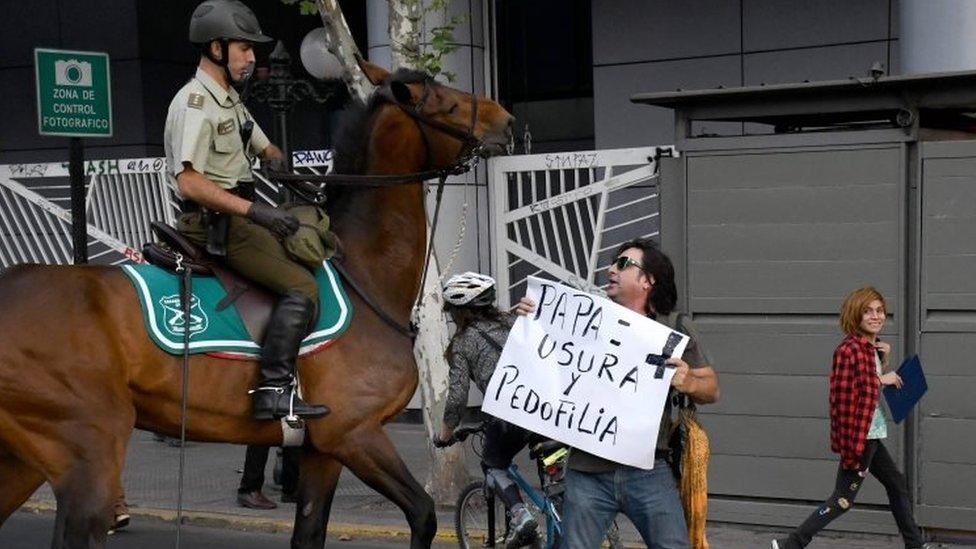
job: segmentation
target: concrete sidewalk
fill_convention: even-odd
[[[239,507],[236,502],[236,490],[240,479],[244,456],[244,446],[192,442],[187,444],[183,507],[187,521],[193,524],[256,531],[280,532],[290,530],[295,511],[295,505],[280,503],[280,489],[271,482],[274,452],[270,456],[266,475],[265,494],[280,504],[276,510],[260,511]],[[149,432],[136,431],[131,440],[123,480],[133,519],[174,520],[177,497],[179,449],[154,440]],[[350,537],[408,537],[409,530],[401,511],[344,469],[339,482],[329,525],[330,538]],[[387,427],[388,433],[415,477],[423,484],[430,472],[430,462],[423,426],[408,424],[392,424]],[[711,546],[717,549],[769,548],[769,539],[780,531],[724,524],[709,524],[709,539]],[[887,536],[868,536],[834,533],[827,533],[811,544],[810,548],[829,548],[877,549],[901,547],[900,540]],[[438,509],[439,540],[452,540],[454,535],[453,508]],[[54,509],[54,495],[45,484],[30,500],[28,507],[42,511]],[[626,518],[620,517],[622,536],[626,542],[636,544],[640,539]],[[472,480],[480,474],[477,456],[467,447],[466,464]],[[523,451],[517,462],[530,480],[534,475],[534,468]]]

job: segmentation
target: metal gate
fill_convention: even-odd
[[[535,276],[560,281],[587,291],[601,292],[606,282],[606,267],[620,243],[637,237],[658,237],[660,228],[658,191],[657,158],[675,154],[672,146],[515,156],[490,159],[489,189],[492,195],[493,215],[492,240],[495,244],[493,257],[501,307],[510,305],[524,295],[527,276]]]
[[[179,213],[175,192],[165,176],[165,159],[157,157],[144,158],[96,160],[85,163],[86,191],[86,216],[88,235],[88,255],[90,263],[114,265],[130,261],[142,262],[141,246],[152,239],[150,224],[156,220],[173,225]],[[73,262],[69,173],[67,163],[0,164],[0,267],[4,268],[23,263],[68,264]],[[326,150],[294,151],[293,160],[296,169],[317,173],[329,171],[332,163],[332,152]],[[280,188],[257,174],[257,196],[271,204],[280,200]]]

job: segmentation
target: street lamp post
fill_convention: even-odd
[[[289,136],[288,118],[291,110],[297,103],[307,99],[323,104],[333,97],[335,92],[334,87],[323,94],[306,79],[294,77],[291,67],[292,59],[286,50],[282,42],[278,41],[269,58],[270,67],[266,69],[258,69],[258,80],[252,86],[248,95],[256,101],[267,104],[274,113],[273,141],[281,148],[288,170],[292,169],[292,155]],[[282,194],[286,201],[290,199],[290,192],[283,189]]]

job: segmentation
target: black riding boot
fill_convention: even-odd
[[[323,405],[315,405],[307,404],[297,396],[294,378],[297,355],[301,341],[305,336],[314,313],[314,304],[305,296],[296,292],[290,292],[279,300],[270,320],[262,350],[260,362],[261,380],[258,387],[252,391],[253,417],[258,420],[267,420],[280,418],[289,415],[289,409],[296,416],[307,418],[316,418],[324,416],[330,412],[329,408]]]

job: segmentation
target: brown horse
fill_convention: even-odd
[[[52,548],[103,547],[132,427],[178,436],[180,425],[181,359],[157,348],[148,337],[133,287],[117,267],[29,265],[12,268],[0,276],[0,524],[44,482],[51,484],[58,503]],[[356,311],[348,331],[328,350],[298,361],[303,390],[309,401],[326,403],[334,410],[328,417],[308,422],[308,439],[304,447],[292,548],[323,548],[330,507],[342,466],[403,509],[411,530],[411,548],[429,548],[437,527],[433,502],[410,473],[381,426],[405,407],[419,382],[410,340],[387,324],[354,293],[349,292]],[[368,77],[383,90],[362,112],[359,128],[338,141],[337,172],[357,165],[366,174],[412,173],[452,164],[462,151],[457,137],[417,123],[402,108],[419,108],[426,117],[471,133],[498,151],[510,136],[512,117],[497,103],[433,83],[428,76],[404,71],[393,74],[364,62]],[[330,197],[330,213],[344,249],[344,266],[380,309],[405,325],[418,290],[427,237],[422,186],[418,183],[378,188],[346,188]],[[282,444],[280,424],[251,420],[247,390],[255,385],[259,371],[256,363],[232,363],[197,354],[190,361],[187,436],[192,440],[269,445]]]

